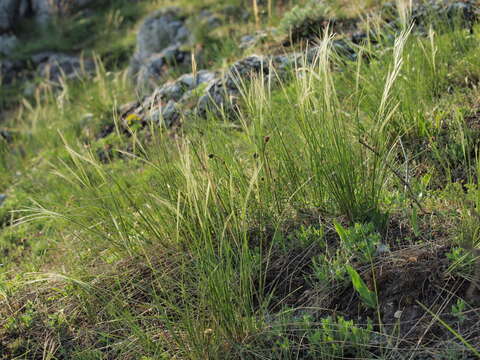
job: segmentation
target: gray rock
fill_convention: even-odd
[[[197,108],[197,114],[204,117],[209,112],[225,111],[229,112],[233,111],[237,108],[240,91],[239,87],[241,83],[252,79],[252,77],[261,73],[268,76],[271,69],[271,59],[263,56],[255,55],[251,55],[233,64],[224,75],[210,82],[205,93],[199,100]]]
[[[171,7],[173,8],[166,8],[158,11],[153,15],[147,18],[142,25],[137,36],[137,54],[140,58],[144,58],[156,53],[161,52],[168,47],[185,43],[189,40],[190,33],[185,24],[186,17],[182,14],[180,9]]]
[[[150,109],[145,115],[144,113],[143,119],[148,123],[152,123],[170,128],[175,123],[179,120],[181,114],[177,106],[175,101],[171,100],[163,106],[160,104],[158,107]]]
[[[42,52],[32,55],[31,58],[32,63],[36,66],[38,66],[43,63],[47,62],[50,58],[58,55],[58,53],[49,51],[44,51],[46,52]]]
[[[0,205],[1,207],[7,198],[7,195],[3,194],[0,194]]]
[[[163,123],[167,128],[172,126],[180,117],[180,113],[178,109],[177,110],[176,102],[172,100],[170,100],[167,104],[167,105],[162,108],[162,117]]]
[[[179,121],[182,113],[188,111],[187,106],[193,95],[193,91],[203,84],[209,83],[216,79],[218,73],[210,71],[202,70],[195,74],[185,74],[175,81],[167,83],[157,89],[149,96],[138,102],[122,106],[120,111],[122,120],[128,119],[129,115],[134,114],[147,123],[152,122],[156,124],[163,123],[166,127],[170,127]]]
[[[428,31],[427,26],[431,24],[432,15],[441,20],[443,24],[447,23],[451,24],[456,21],[459,21],[459,24],[472,30],[473,23],[479,19],[479,9],[478,2],[471,0],[428,0],[420,2],[414,2],[411,17],[416,26],[416,31],[421,33]],[[387,2],[382,5],[382,14],[391,27],[395,28],[398,21],[398,13],[397,8],[394,2]]]
[[[174,45],[165,49],[161,53],[156,53],[144,59],[140,63],[137,58],[135,66],[138,69],[135,75],[136,77],[136,85],[138,89],[146,90],[153,89],[163,80],[163,76],[167,70],[171,67],[185,66],[186,68],[191,62],[191,55],[189,51],[184,51],[178,45]]]
[[[9,143],[13,141],[13,137],[11,133],[9,131],[0,129],[0,140],[3,140]]]
[[[5,35],[0,35],[0,55],[6,56],[10,56],[17,46],[18,44],[18,40],[16,36],[12,35],[4,34]]]
[[[245,49],[253,47],[257,45],[263,41],[268,37],[268,33],[265,31],[257,31],[256,33],[248,35],[243,36],[240,40],[239,48]]]
[[[182,49],[191,41],[191,34],[186,25],[186,16],[182,14],[180,9],[173,7],[169,7],[160,10],[145,20],[141,26],[137,38],[137,47],[129,67],[129,74],[134,79],[138,89],[153,89],[158,83],[167,66],[171,65],[187,65],[190,61],[190,52]]]
[[[202,84],[207,83],[215,79],[217,73],[210,71],[205,70],[201,70],[195,76],[193,73],[187,74],[182,75],[178,80],[166,84],[159,89],[159,93],[163,99],[178,101],[182,99],[186,93],[190,92],[195,89]]]
[[[77,56],[73,56],[59,53],[41,53],[43,54],[38,54],[34,61],[40,61],[37,70],[40,76],[57,83],[62,77],[69,79],[77,78],[91,74],[95,71],[95,63],[90,59],[83,59]]]
[[[23,61],[17,60],[0,59],[0,73],[1,83],[5,84],[9,84],[19,77],[25,67],[25,63]]]

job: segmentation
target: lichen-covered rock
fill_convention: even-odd
[[[214,72],[202,70],[195,74],[185,74],[175,81],[167,83],[157,89],[149,96],[140,101],[123,106],[120,111],[122,119],[125,125],[129,125],[131,119],[138,119],[144,123],[149,123],[162,124],[167,127],[171,127],[180,119],[182,112],[188,111],[186,104],[191,100],[193,92],[208,83],[215,80],[218,74]]]
[[[175,81],[167,83],[157,89],[149,96],[145,97],[141,101],[123,106],[120,111],[124,126],[130,126],[133,120],[140,121],[144,124],[152,123],[170,127],[178,123],[184,115],[193,115],[204,117],[210,112],[216,112],[220,110],[231,112],[236,108],[240,96],[242,83],[250,80],[255,76],[261,75],[266,79],[270,76],[280,76],[287,68],[295,63],[303,55],[296,53],[292,54],[270,57],[255,55],[249,56],[236,62],[223,73],[203,70],[195,74],[184,74]],[[271,71],[274,66],[276,71]]]
[[[200,85],[211,81],[215,79],[217,73],[209,71],[202,70],[195,75],[191,73],[182,75],[179,79],[173,82],[170,82],[159,88],[158,93],[162,98],[176,101],[180,101],[184,97],[186,93],[195,89]]]
[[[306,54],[297,52],[273,56],[251,55],[240,60],[231,65],[226,71],[216,72],[203,70],[195,74],[184,74],[175,81],[167,83],[160,87],[156,88],[154,92],[140,101],[123,107],[120,112],[124,125],[129,126],[132,119],[139,119],[145,125],[149,123],[159,124],[168,127],[178,124],[182,117],[190,115],[205,117],[210,113],[222,113],[228,116],[235,114],[240,100],[242,88],[249,81],[255,78],[261,78],[272,83],[286,76],[291,68],[301,67],[308,63],[314,62],[318,55],[319,47],[312,47]],[[354,50],[344,41],[335,40],[332,46],[337,53],[349,59],[354,60],[356,55]]]

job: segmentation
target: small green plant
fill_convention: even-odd
[[[375,255],[376,250],[381,243],[381,237],[379,233],[375,231],[375,227],[372,223],[362,224],[357,223],[347,229],[337,222],[334,226],[341,242],[333,252],[326,247],[323,253],[313,259],[312,264],[315,278],[322,283],[334,282],[339,283],[346,281],[348,277],[347,267],[345,265],[354,260],[362,264],[366,264],[371,263]]]
[[[375,231],[375,227],[373,223],[361,224],[357,223],[352,227],[348,229],[344,228],[340,223],[336,223],[335,228],[340,238],[342,247],[344,247],[345,251],[352,257],[357,258],[362,263],[370,263],[375,255],[377,247],[381,244],[381,237],[379,233]]]
[[[335,320],[330,316],[320,320],[319,327],[312,326],[312,328],[308,333],[309,349],[308,351],[312,358],[343,358],[346,356],[362,357],[368,354],[367,348],[372,334],[373,326],[370,321],[365,329],[355,325],[353,321],[344,319],[343,317],[339,317]]]
[[[478,263],[478,259],[471,250],[468,250],[463,247],[457,246],[453,246],[446,256],[450,263],[449,265],[448,272],[453,274],[464,278],[470,282],[470,287],[467,293],[467,298],[474,291],[477,285],[476,281],[478,276],[476,267]]]
[[[314,244],[319,244],[323,245],[325,232],[323,227],[306,226],[302,225],[291,237],[291,241],[295,241],[295,243],[299,245],[303,248],[306,248]]]
[[[330,259],[329,255],[325,254],[320,255],[312,260],[313,272],[316,280],[323,284],[341,283],[347,279],[347,273],[345,265],[345,257],[337,252],[336,256]]]
[[[451,306],[451,311],[453,316],[456,317],[460,324],[464,322],[466,319],[466,317],[464,313],[466,307],[466,303],[463,299],[459,298],[455,304]]]
[[[378,302],[376,293],[370,290],[365,283],[358,273],[354,268],[349,265],[346,265],[347,270],[352,282],[354,288],[360,296],[364,304],[373,309],[376,309]]]

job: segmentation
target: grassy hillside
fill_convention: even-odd
[[[306,53],[286,70],[260,71],[249,79],[238,77],[240,104],[234,111],[213,111],[204,116],[187,114],[172,128],[121,119],[122,105],[142,98],[125,70],[135,48],[135,37],[144,16],[172,2],[146,1],[105,1],[93,6],[94,15],[86,20],[79,16],[62,20],[43,34],[31,23],[22,24],[22,47],[15,55],[19,60],[46,49],[95,56],[95,75],[57,84],[37,78],[30,80],[36,91],[25,95],[26,82],[3,85],[0,133],[0,359],[475,359],[480,357],[480,268],[478,264],[480,233],[480,199],[478,145],[480,130],[480,25],[455,14],[433,11],[421,16],[405,7],[370,1],[216,1],[202,0],[174,2],[193,15],[205,8],[222,15],[223,25],[210,32],[199,25],[196,29],[203,55],[191,70],[221,69],[250,54]],[[241,36],[265,30],[264,38],[250,47],[239,47]],[[175,67],[167,72],[165,82],[180,75]],[[337,40],[342,39],[353,51],[348,57]],[[357,32],[368,34],[360,41],[353,41]]]

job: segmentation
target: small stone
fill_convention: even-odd
[[[397,310],[394,314],[394,318],[399,319],[401,318],[403,311],[399,310]]]
[[[377,257],[378,255],[382,255],[390,253],[390,249],[388,245],[382,243],[377,245],[376,253]]]

